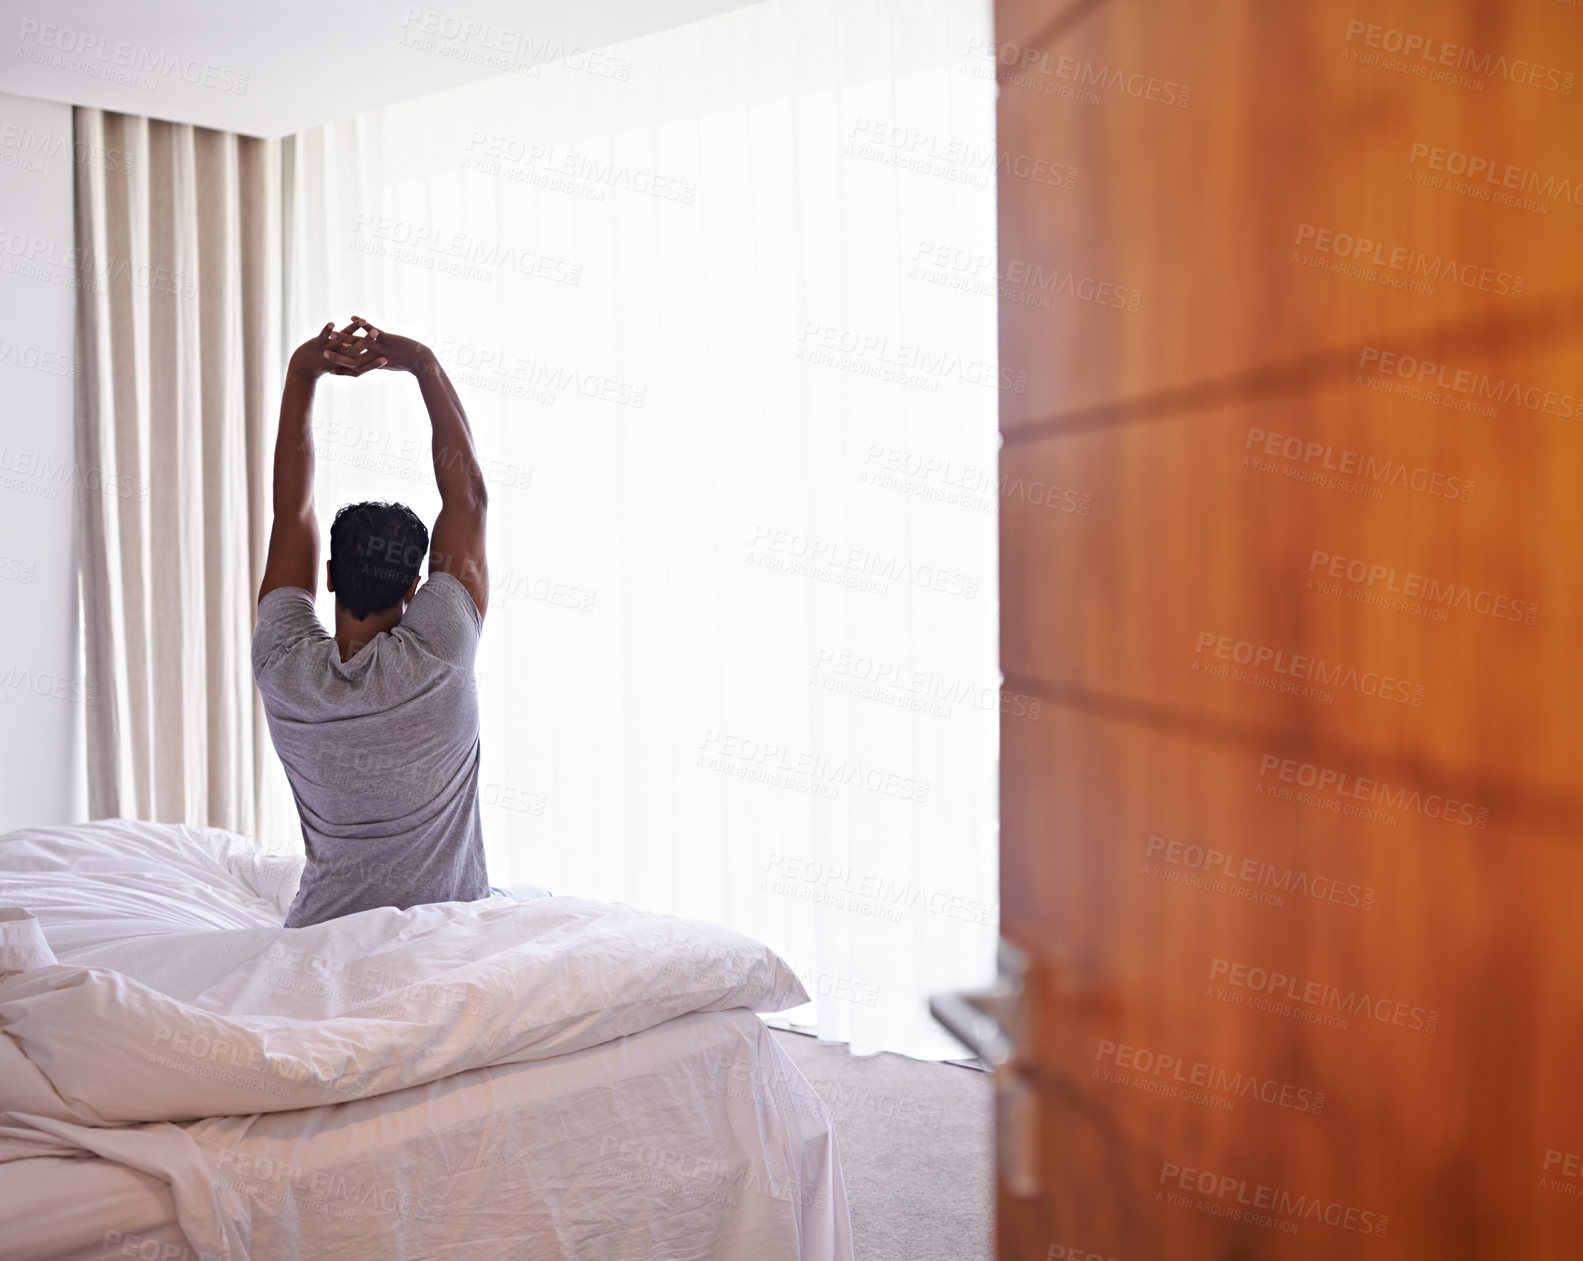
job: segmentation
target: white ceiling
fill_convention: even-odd
[[[595,51],[634,37],[743,6],[753,0],[462,0],[375,0],[340,4],[302,0],[36,0],[0,0],[0,91],[272,138],[474,80],[572,56],[595,73],[621,77],[631,65]]]

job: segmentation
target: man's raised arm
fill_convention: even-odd
[[[273,522],[259,598],[280,587],[298,587],[316,594],[318,567],[318,531],[313,498],[314,458],[312,407],[317,378],[328,373],[357,376],[386,362],[380,352],[352,347],[351,326],[337,332],[332,321],[294,352],[288,366],[282,397],[273,468]]]
[[[485,545],[487,493],[468,422],[459,397],[434,352],[417,341],[380,330],[355,315],[352,323],[368,332],[357,344],[388,359],[387,368],[411,372],[417,378],[432,427],[432,459],[442,505],[431,534],[430,573],[451,573],[471,595],[482,617],[487,610],[489,586]]]

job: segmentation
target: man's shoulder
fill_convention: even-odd
[[[482,617],[472,596],[462,582],[450,572],[434,571],[422,584],[409,605],[409,610],[419,606],[420,600],[425,605],[440,604],[450,610],[466,614],[469,621],[481,627]]]
[[[441,572],[431,574],[410,601],[401,623],[421,646],[442,659],[454,663],[471,663],[476,652],[482,628],[482,618],[469,592],[452,574]]]
[[[305,644],[330,640],[318,617],[313,594],[304,588],[284,586],[268,591],[258,602],[256,619],[251,641],[251,662],[255,678],[262,683],[262,676]]]

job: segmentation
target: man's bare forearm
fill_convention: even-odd
[[[482,504],[487,498],[484,480],[467,418],[459,397],[438,359],[431,351],[425,350],[413,372],[418,381],[432,427],[432,456],[437,484],[443,504]]]
[[[282,395],[273,471],[273,510],[276,517],[300,517],[312,512],[315,459],[312,417],[316,380],[294,369],[288,369]]]

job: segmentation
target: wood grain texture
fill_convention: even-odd
[[[1045,1196],[1001,1203],[1001,1254],[1009,1258],[1569,1258],[1583,1255],[1583,930],[1583,674],[1575,646],[1583,619],[1583,145],[1583,8],[1559,3],[1258,4],[997,0],[1001,359],[1023,385],[1002,391],[1001,657],[1008,690],[1041,699],[1037,713],[1002,717],[1002,930],[1033,956]]]

